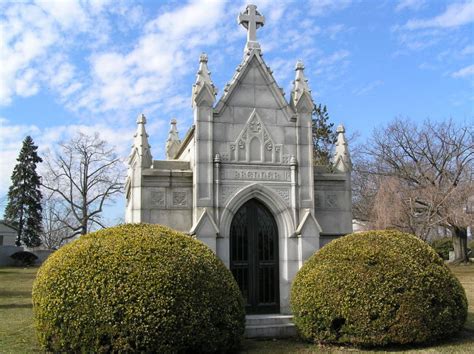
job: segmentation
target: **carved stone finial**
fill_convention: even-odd
[[[196,98],[205,90],[205,94],[202,98],[205,102],[212,105],[215,100],[215,96],[217,95],[217,90],[212,81],[210,75],[210,73],[207,66],[208,58],[207,54],[203,53],[200,56],[200,62],[198,71],[196,77],[196,81],[193,86],[192,93],[192,104],[194,108],[196,104]]]
[[[344,134],[345,133],[345,129],[343,125],[341,124],[337,127],[336,132],[339,134],[340,133]]]
[[[237,19],[239,25],[241,24],[247,31],[247,42],[243,53],[247,53],[253,49],[260,50],[260,45],[257,40],[256,33],[257,29],[263,26],[265,22],[265,18],[256,10],[258,6],[249,4],[244,12],[240,13]]]
[[[216,153],[214,158],[214,162],[216,163],[220,163],[221,162],[221,158],[219,153]]]
[[[177,124],[177,120],[173,118],[170,122],[171,127],[169,133],[166,144],[166,158],[169,160],[174,158],[179,149],[181,145],[181,143],[176,126]]]
[[[137,117],[136,123],[139,124],[146,124],[146,118],[144,114],[143,113],[141,114]]]
[[[206,53],[201,53],[200,58],[200,62],[203,63],[207,63],[208,61],[208,57]]]
[[[337,138],[334,158],[333,159],[334,166],[337,171],[346,173],[351,171],[352,165],[348,145],[347,140],[345,136],[345,128],[341,123],[336,130],[337,134]]]
[[[151,167],[152,163],[151,147],[148,142],[148,135],[145,128],[146,122],[146,118],[144,114],[140,114],[137,118],[136,122],[137,124],[137,129],[134,135],[134,139],[132,147],[132,151],[130,156],[129,163],[133,162],[135,155],[138,161],[137,166],[143,168],[147,168]]]
[[[296,74],[295,79],[293,83],[293,88],[291,94],[291,100],[290,102],[293,107],[299,111],[305,111],[311,112],[314,106],[311,95],[311,91],[309,87],[308,82],[304,74],[304,63],[300,60],[298,60],[295,67]]]

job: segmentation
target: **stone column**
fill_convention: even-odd
[[[193,179],[193,224],[195,227],[206,209],[205,218],[213,219],[214,215],[214,197],[213,184],[214,180],[213,171],[213,105],[215,101],[216,90],[210,78],[210,74],[207,68],[207,57],[204,53],[200,58],[200,64],[195,85],[193,87],[192,102],[194,114],[195,133],[194,131],[195,149]],[[201,230],[201,234],[197,232],[196,236],[208,244],[215,252],[215,242],[216,234],[212,232],[204,235],[202,230],[210,230],[213,228],[199,228],[196,230]],[[210,221],[211,225],[215,220]],[[208,242],[204,241],[208,238]]]
[[[304,74],[304,64],[299,60],[296,65],[296,75],[291,96],[290,104],[296,114],[297,124],[297,155],[298,165],[299,203],[300,215],[303,209],[310,209],[311,213],[314,214],[314,191],[312,137],[312,113],[314,108],[314,104],[311,96],[311,92]],[[297,220],[298,224],[301,220]]]

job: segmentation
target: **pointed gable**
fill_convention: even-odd
[[[254,50],[244,58],[243,62],[238,66],[232,80],[225,86],[223,94],[217,104],[214,111],[218,116],[226,106],[240,106],[256,108],[265,108],[280,109],[287,113],[288,119],[292,116],[288,103],[285,98],[282,90],[277,84],[270,69],[263,60],[259,51]]]
[[[296,231],[296,235],[303,237],[314,237],[319,236],[319,235],[322,231],[322,229],[318,222],[309,209],[306,209],[306,210]]]
[[[219,234],[219,230],[213,218],[206,207],[204,210],[195,225],[191,229],[189,233],[192,235],[195,235],[199,237],[217,237]]]

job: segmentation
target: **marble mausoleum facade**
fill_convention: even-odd
[[[208,58],[204,53],[200,58],[196,81],[192,89],[193,125],[182,140],[178,136],[175,119],[171,121],[171,128],[166,145],[166,160],[153,160],[145,128],[146,118],[140,114],[129,163],[129,172],[126,184],[126,222],[139,222],[163,224],[191,234],[208,245],[232,271],[247,301],[248,313],[289,313],[289,298],[291,281],[305,260],[330,240],[352,231],[351,196],[351,161],[343,127],[339,125],[332,172],[325,167],[313,165],[312,142],[312,113],[314,105],[302,62],[296,63],[294,84],[288,102],[263,59],[260,46],[256,38],[256,30],[264,24],[264,18],[252,4],[239,17],[239,21],[247,30],[247,41],[244,51],[244,57],[219,99],[208,69]]]

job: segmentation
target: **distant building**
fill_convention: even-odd
[[[15,246],[16,237],[18,232],[16,228],[10,225],[4,221],[0,219],[0,246]]]

